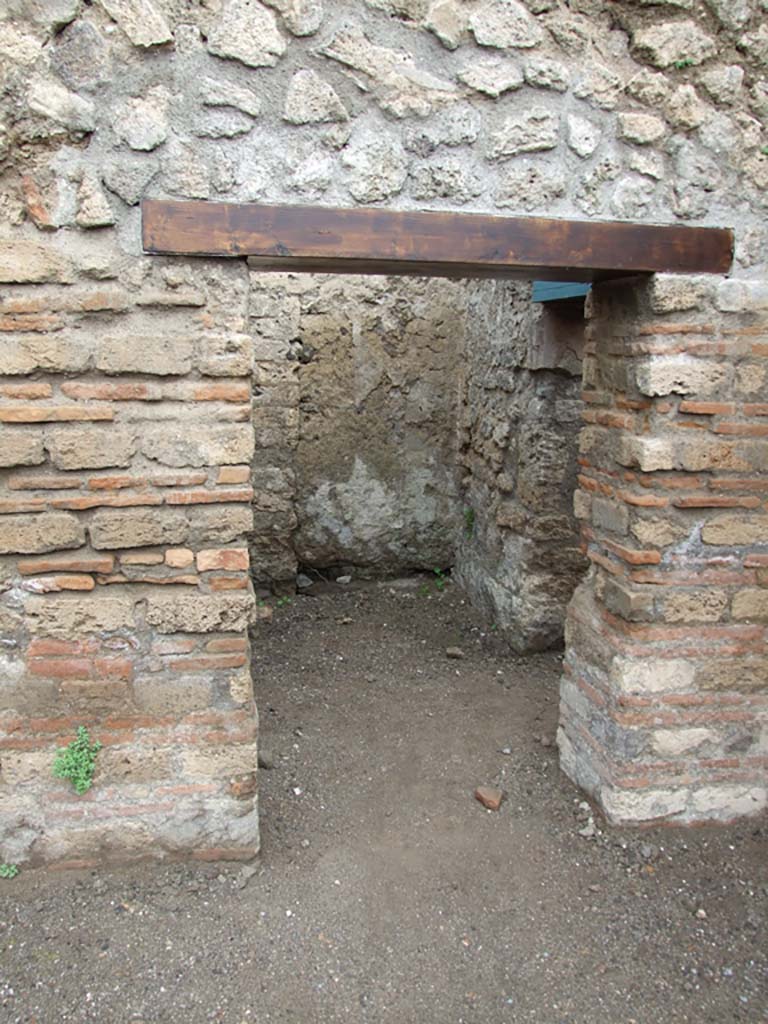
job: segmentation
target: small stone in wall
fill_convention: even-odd
[[[134,45],[146,47],[170,42],[172,35],[169,26],[165,18],[149,0],[98,0],[107,13],[119,26]]]
[[[402,191],[408,172],[408,160],[399,141],[372,130],[366,130],[358,135],[342,154],[342,164],[349,169],[347,187],[354,198],[361,202],[378,202]]]
[[[768,26],[764,22],[756,31],[744,34],[738,41],[738,48],[752,58],[759,64],[768,65]]]
[[[728,28],[735,30],[743,28],[751,17],[753,4],[748,0],[705,0],[706,4],[713,12],[719,21]]]
[[[264,0],[264,3],[278,11],[282,16],[285,23],[290,32],[297,36],[306,36],[314,34],[320,26],[324,16],[324,12],[322,0]]]
[[[737,65],[728,65],[724,67],[718,67],[704,73],[701,78],[701,84],[713,100],[729,105],[734,104],[738,99],[742,89],[745,74],[743,68]]]
[[[167,136],[167,109],[169,98],[168,91],[161,85],[149,90],[145,96],[126,100],[117,109],[113,122],[113,127],[117,136],[132,149],[139,151],[151,151],[164,142]]]
[[[115,217],[108,201],[97,180],[88,175],[85,175],[78,191],[78,208],[75,220],[77,225],[84,228],[95,228],[109,226],[115,223]]]
[[[69,27],[57,37],[50,49],[51,67],[68,87],[76,91],[83,89],[91,91],[108,82],[111,76],[111,64],[108,45],[103,37],[93,25],[87,22],[79,22]]]
[[[124,155],[118,160],[113,160],[106,163],[102,171],[102,180],[108,189],[129,205],[136,205],[143,195],[149,183],[158,172],[159,164],[155,158]]]
[[[659,72],[654,72],[644,69],[631,78],[625,87],[627,92],[642,103],[652,107],[657,107],[669,96],[670,86],[666,76]]]
[[[357,25],[343,27],[321,51],[323,55],[367,76],[373,84],[381,106],[396,117],[402,118],[414,115],[426,116],[437,106],[450,102],[458,97],[458,90],[452,82],[437,77],[417,66],[410,54],[390,48],[374,45]]]
[[[227,0],[208,37],[207,47],[210,53],[222,57],[236,60],[250,67],[275,66],[285,51],[287,44],[277,27],[275,15],[256,0]]]
[[[320,153],[311,153],[307,158],[297,165],[288,183],[291,190],[311,198],[318,198],[330,188],[336,174],[336,164],[333,157]]]
[[[565,193],[565,178],[562,172],[556,169],[527,162],[515,164],[502,181],[496,195],[495,203],[499,207],[519,208],[528,211],[548,208],[554,200]]]
[[[584,19],[580,19],[563,17],[562,9],[546,16],[541,19],[559,47],[567,53],[579,59],[592,44],[592,34],[588,24]]]
[[[618,118],[617,130],[618,137],[626,141],[642,145],[647,145],[658,141],[665,135],[666,127],[662,119],[649,114],[637,113],[619,113]]]
[[[677,65],[685,67],[699,65],[717,53],[717,46],[714,40],[693,21],[688,20],[654,24],[641,29],[634,34],[632,43],[635,53],[655,66],[664,69]]]
[[[476,59],[469,65],[459,72],[458,76],[461,81],[472,89],[492,97],[496,98],[506,92],[518,89],[523,85],[524,79],[523,73],[519,66],[511,61],[500,58]]]
[[[486,0],[470,17],[470,28],[478,44],[499,48],[533,48],[543,40],[543,30],[525,6],[515,0]]]
[[[252,90],[221,78],[203,78],[200,84],[200,97],[204,106],[215,107],[231,107],[243,112],[252,117],[256,117],[261,113],[262,105],[261,97],[255,94]]]
[[[573,91],[576,96],[602,109],[611,110],[616,107],[623,93],[624,83],[620,76],[611,69],[599,64],[591,64],[583,76],[574,87]]]
[[[222,148],[218,148],[213,155],[211,165],[211,185],[216,192],[223,193],[230,191],[236,183],[236,170],[234,162]]]
[[[570,74],[567,68],[561,62],[545,58],[539,58],[531,61],[526,65],[524,74],[526,83],[534,87],[563,92],[567,91],[570,83]]]
[[[437,0],[430,4],[424,24],[426,28],[433,32],[444,46],[451,50],[456,49],[465,39],[468,28],[468,15],[465,7],[457,0]]]
[[[584,158],[591,156],[597,148],[600,140],[601,133],[599,127],[587,119],[574,115],[568,115],[566,140],[569,147],[579,156]]]
[[[689,85],[681,85],[673,93],[664,104],[664,110],[667,118],[674,127],[687,131],[692,130],[702,125],[706,119],[709,109],[706,105],[701,102],[694,87]]]
[[[472,168],[467,168],[462,160],[447,158],[417,167],[411,174],[411,194],[418,199],[450,198],[459,203],[465,203],[482,193],[483,189],[477,174]]]
[[[21,0],[24,17],[49,31],[54,31],[62,29],[76,18],[81,8],[81,0]]]
[[[619,217],[629,219],[641,219],[649,213],[656,194],[656,187],[654,183],[646,178],[628,177],[623,179],[618,183],[611,199],[611,209]]]
[[[595,216],[604,211],[604,195],[607,183],[616,179],[620,172],[620,165],[613,157],[607,156],[599,161],[594,167],[579,180],[574,197],[575,204],[588,216]]]
[[[225,138],[230,139],[245,135],[254,127],[253,120],[239,110],[222,108],[206,112],[192,119],[188,128],[194,136],[205,138]]]
[[[163,179],[168,190],[188,198],[208,198],[210,191],[210,174],[205,161],[201,159],[200,153],[193,147],[177,141],[172,141],[162,162]]]
[[[426,16],[429,5],[429,0],[363,0],[368,7],[383,11],[393,16],[405,18],[411,21],[418,22]]]
[[[55,80],[40,78],[31,83],[28,95],[28,105],[33,112],[49,119],[69,130],[81,132],[92,132],[95,128],[95,109],[92,102],[72,92]]]
[[[481,120],[477,111],[467,105],[453,108],[439,114],[427,121],[407,130],[404,137],[404,148],[425,158],[442,146],[454,147],[473,144],[480,134]]]
[[[22,32],[9,22],[4,21],[0,23],[0,57],[11,66],[30,67],[35,64],[42,51],[42,43],[30,35]]]
[[[315,123],[344,121],[348,119],[347,111],[332,86],[313,70],[303,68],[294,75],[288,87],[283,115],[284,120],[296,125]]]
[[[663,179],[665,175],[664,157],[661,154],[653,151],[635,151],[630,155],[629,162],[629,168],[638,173],[658,181]]]
[[[554,149],[558,142],[559,132],[559,122],[557,116],[543,107],[535,107],[527,112],[508,118],[501,129],[491,135],[488,155],[490,159],[505,159],[521,153]]]

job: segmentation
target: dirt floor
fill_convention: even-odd
[[[631,831],[607,828],[558,769],[555,746],[559,656],[514,658],[471,611],[456,586],[425,578],[374,584],[333,585],[282,604],[254,636],[255,672],[265,759],[274,767],[261,773],[263,856],[252,865],[159,865],[75,874],[28,872],[0,883],[0,1021],[45,1024],[56,1021],[159,1022],[396,1022],[400,1024],[514,1024],[664,1024],[672,1022],[768,1021],[768,827],[764,820],[721,829]],[[498,814],[486,810],[472,797],[478,784],[499,785],[507,795]],[[459,647],[464,657],[447,657],[450,647]]]

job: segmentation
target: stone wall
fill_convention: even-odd
[[[733,279],[682,285],[684,301],[665,279],[657,291],[600,289],[586,393],[599,393],[584,438],[584,477],[595,480],[585,542],[602,559],[572,607],[564,701],[563,766],[618,818],[722,816],[758,808],[765,621],[764,436],[768,39],[766,0],[630,2],[626,0],[206,0],[8,0],[0,11],[0,391],[3,689],[0,795],[5,860],[50,860],[145,852],[249,855],[259,844],[254,789],[256,724],[247,669],[247,621],[253,610],[245,550],[271,579],[293,565],[292,449],[300,438],[296,367],[279,353],[296,336],[245,262],[149,258],[141,253],[139,202],[143,196],[353,204],[726,225],[737,232]],[[105,743],[97,786],[80,801],[47,774],[54,750],[81,722]],[[715,687],[699,654],[739,658],[747,673],[728,689]],[[680,506],[666,487],[679,478],[691,484],[683,496],[736,501],[734,508]],[[674,576],[693,567],[716,595],[713,608],[694,610],[698,587]],[[628,798],[644,781],[674,798]],[[554,417],[564,397],[560,380],[542,403]],[[659,498],[656,507],[617,498],[617,483],[636,499]],[[684,733],[688,728],[713,730],[699,747]],[[482,485],[483,452],[470,468]],[[682,402],[715,402],[722,414]],[[525,492],[511,491],[517,517]]]
[[[259,539],[252,569],[259,580],[292,581],[297,564],[321,570],[342,565],[377,574],[452,566],[461,517],[457,481],[459,370],[463,355],[466,287],[462,282],[404,278],[253,274],[253,312],[278,335],[274,367],[280,366],[285,379],[280,389],[285,417],[271,468],[288,486],[282,499],[292,501],[294,515],[280,516],[286,529],[261,536],[273,544],[270,552]],[[265,392],[266,367],[257,367],[254,413],[262,459],[264,417],[274,415],[274,374]],[[275,511],[274,504],[261,507],[257,496],[257,514]]]
[[[581,421],[581,358],[584,340],[583,299],[532,304],[530,284],[480,282],[474,286],[469,303],[467,351],[467,384],[463,414],[464,520],[457,560],[457,575],[472,598],[518,651],[541,650],[562,641],[565,608],[587,565],[579,548],[578,524],[573,515],[573,495],[576,484],[578,434]]]

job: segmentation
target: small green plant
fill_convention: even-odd
[[[277,599],[276,604],[276,608],[281,608],[290,605],[292,601],[291,597],[287,596],[282,596]]]
[[[435,585],[438,591],[442,592],[445,588],[448,581],[444,571],[437,567],[433,570],[435,575]]]
[[[768,156],[768,145],[764,145],[761,149],[760,151],[762,155]]]
[[[695,62],[692,58],[688,57],[675,61],[673,66],[678,70],[682,70],[687,68],[693,66]]]
[[[469,507],[464,510],[464,529],[466,536],[470,538],[473,536],[475,523],[475,513],[473,508]]]
[[[96,756],[102,745],[97,741],[91,742],[88,731],[84,726],[80,726],[77,731],[77,737],[65,748],[59,748],[53,766],[53,775],[58,778],[69,779],[77,793],[82,795],[91,788],[95,767]]]
[[[0,878],[7,879],[12,879],[18,875],[19,871],[18,865],[7,863],[0,863]]]

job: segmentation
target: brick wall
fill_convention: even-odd
[[[601,285],[594,290],[585,371],[586,427],[582,430],[577,514],[583,519],[583,543],[593,569],[572,600],[568,617],[559,742],[563,767],[570,776],[597,796],[611,819],[620,821],[728,819],[765,808],[768,753],[768,417],[766,394],[768,343],[768,289],[756,283],[659,277],[648,286]]]
[[[253,338],[246,334],[247,274],[243,264],[182,266],[147,261],[127,275],[119,263],[82,264],[51,247],[22,241],[2,276],[11,283],[0,298],[0,597],[2,712],[0,716],[0,842],[5,860],[87,862],[107,856],[192,851],[198,856],[250,856],[259,847],[255,796],[256,720],[250,674],[247,626],[254,609],[245,536],[252,529],[252,466],[251,383]],[[50,774],[56,747],[68,743],[81,723],[104,745],[98,757],[98,784],[83,798]]]

